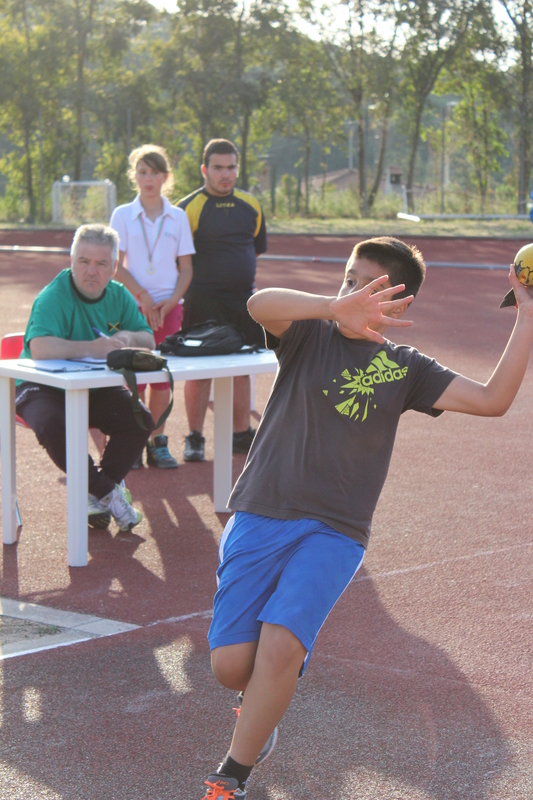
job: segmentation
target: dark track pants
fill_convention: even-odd
[[[89,391],[89,427],[96,428],[110,438],[98,467],[89,455],[89,492],[98,498],[105,496],[126,476],[135,460],[140,456],[153,426],[153,419],[147,408],[143,405],[143,418],[148,430],[143,430],[138,424],[133,414],[129,391],[123,387],[113,387]],[[62,471],[66,473],[65,396],[63,391],[50,387],[26,382],[17,387],[16,398],[17,412],[34,431],[38,440],[53,461]]]

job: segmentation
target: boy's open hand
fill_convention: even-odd
[[[407,327],[413,324],[411,320],[400,319],[393,314],[402,311],[414,299],[413,295],[393,301],[393,296],[405,289],[405,285],[401,284],[381,290],[379,289],[389,278],[385,275],[368,283],[364,288],[339,297],[331,302],[330,308],[342,334],[352,339],[354,335],[360,336],[379,343],[384,343],[384,338],[379,329],[385,330],[388,326],[401,327]]]

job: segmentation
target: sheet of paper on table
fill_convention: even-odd
[[[69,359],[69,361],[78,363],[97,364],[101,364],[106,365],[107,363],[106,358],[97,358],[88,356],[90,357],[77,358]]]
[[[51,359],[43,360],[21,359],[16,363],[20,366],[41,371],[56,373],[63,372],[75,372],[105,369],[105,365],[89,364],[84,364],[67,360],[59,360]]]

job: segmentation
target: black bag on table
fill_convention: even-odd
[[[232,323],[219,323],[213,320],[209,320],[204,323],[199,323],[184,329],[175,334],[166,337],[164,341],[157,348],[160,352],[169,355],[190,357],[205,355],[224,355],[238,353],[248,353],[255,352],[260,348],[256,345],[247,346],[243,335],[237,326]]]
[[[108,368],[121,373],[124,377],[131,393],[133,412],[138,423],[141,428],[148,430],[143,421],[135,373],[166,370],[171,390],[171,399],[168,406],[154,426],[155,431],[167,420],[173,406],[173,392],[174,382],[167,363],[166,359],[147,350],[132,348],[123,348],[114,350],[108,353],[106,361]]]

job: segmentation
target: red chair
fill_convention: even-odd
[[[0,359],[4,360],[9,359],[18,359],[23,349],[24,332],[17,332],[5,335],[2,339],[0,345]],[[106,441],[106,437],[97,429],[90,428],[89,430],[96,445],[100,450],[100,456],[102,456]],[[17,499],[16,504],[16,511],[17,525],[21,528],[22,522]],[[16,413],[16,424],[29,429],[27,423]]]
[[[0,359],[18,359],[23,349],[24,332],[9,333],[2,338],[0,346]],[[17,413],[16,418],[16,424],[20,425],[27,428],[29,427]]]
[[[24,331],[8,334],[2,338],[0,346],[0,359],[18,359],[22,351],[23,347]],[[16,499],[15,510],[17,525],[20,529],[22,525],[22,521],[18,501]],[[27,428],[29,427],[17,413],[16,418],[16,424],[20,425]]]
[[[4,336],[1,342],[0,359],[18,359],[22,351],[23,347],[24,332],[18,332],[16,333],[11,333]]]
[[[2,339],[0,345],[0,359],[18,359],[23,349],[24,332],[18,332],[5,335]],[[90,428],[91,434],[96,445],[100,450],[100,455],[102,455],[106,441],[105,436],[102,443],[101,438],[103,435],[98,429]],[[20,416],[16,415],[16,423],[27,428],[29,427]]]

